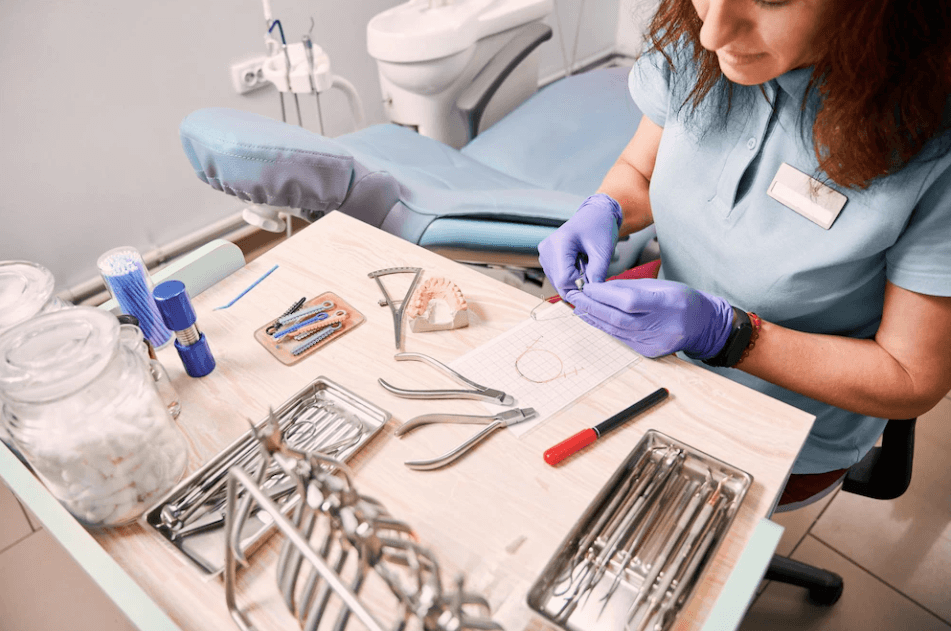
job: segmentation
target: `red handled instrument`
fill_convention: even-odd
[[[554,466],[569,456],[579,451],[594,442],[599,438],[634,417],[667,398],[670,392],[665,388],[660,388],[595,427],[586,429],[559,443],[544,452],[544,459],[547,464]]]

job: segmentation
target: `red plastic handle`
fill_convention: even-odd
[[[582,431],[554,446],[544,452],[544,459],[546,463],[552,466],[556,465],[564,459],[596,441],[598,436],[593,427]]]

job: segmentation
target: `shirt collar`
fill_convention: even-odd
[[[778,84],[791,98],[798,102],[802,101],[814,68],[810,66],[788,71],[775,79]]]

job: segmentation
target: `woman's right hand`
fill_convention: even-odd
[[[567,292],[578,290],[575,281],[583,274],[586,282],[603,282],[607,275],[608,268],[616,246],[623,217],[620,204],[607,194],[599,193],[587,198],[574,215],[538,246],[539,260],[548,278],[562,299],[566,299]],[[583,254],[588,259],[583,273],[577,263]]]

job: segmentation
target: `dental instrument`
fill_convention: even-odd
[[[315,46],[310,34],[313,30],[315,23],[312,16],[310,31],[302,36],[300,43],[287,43],[280,19],[274,19],[269,0],[262,0],[266,29],[265,42],[267,49],[267,56],[261,70],[265,79],[275,85],[279,93],[282,121],[287,122],[284,93],[288,92],[293,95],[299,126],[303,127],[303,121],[298,93],[311,93],[315,95],[319,133],[324,135],[324,129],[320,93],[332,88],[337,88],[344,92],[350,107],[356,130],[365,126],[362,104],[353,84],[331,72],[329,58],[319,46]],[[275,40],[271,35],[277,27],[280,41]]]
[[[279,20],[273,20],[268,29],[268,35],[270,35],[276,25],[280,34],[280,46],[284,59],[284,77],[289,87],[291,83],[291,74],[292,64],[282,26]],[[299,124],[302,128],[303,124],[299,101],[297,94],[291,90],[294,98]],[[283,98],[283,91],[279,91],[281,99],[282,121],[287,122]]]
[[[262,492],[277,501],[285,514],[293,513],[301,501],[300,489],[278,463],[265,457],[254,431],[249,430],[170,491],[146,513],[143,520],[204,572],[211,575],[222,570],[224,537],[222,516],[229,508],[226,503],[226,490],[229,471],[239,469],[254,478]],[[323,377],[319,377],[273,411],[273,419],[279,432],[279,440],[298,452],[317,453],[345,461],[377,434],[390,418],[388,413]],[[246,507],[234,507],[239,515],[247,508],[240,544],[242,557],[257,547],[272,530],[273,525],[266,511],[250,504]],[[257,428],[272,421],[270,415]]]
[[[532,609],[563,628],[575,631],[667,631],[671,629],[728,529],[753,479],[747,473],[654,430],[650,429],[596,497],[531,588],[527,600]]]
[[[684,565],[690,556],[696,553],[695,543],[699,540],[701,533],[705,532],[713,520],[721,498],[718,485],[707,498],[697,517],[693,522],[681,545],[678,555],[667,567],[661,575],[659,586],[653,592],[640,628],[651,629],[650,621],[656,618],[662,618],[664,614],[661,605],[675,578],[680,575]],[[671,604],[676,600],[671,595]]]
[[[314,78],[315,68],[313,46],[312,41],[308,35],[303,35],[302,39],[308,64],[308,78],[313,92],[315,96],[317,109],[319,128],[319,132],[323,135],[324,129],[319,92],[318,92]],[[312,21],[312,29],[313,27],[313,19]]]
[[[491,416],[481,416],[454,414],[429,414],[418,416],[401,425],[393,434],[400,437],[423,425],[437,423],[464,424],[473,424],[486,425],[485,428],[455,448],[436,458],[428,460],[408,461],[403,464],[414,470],[431,470],[443,467],[457,460],[497,430],[501,428],[510,426],[533,418],[537,415],[535,410],[531,408],[507,410]]]
[[[390,308],[393,317],[396,347],[398,351],[402,349],[402,323],[406,307],[412,297],[423,270],[417,267],[395,267],[377,270],[369,273],[368,277],[374,279],[384,295],[384,299],[381,304]],[[404,296],[399,302],[399,307],[390,296],[380,277],[403,273],[411,273],[415,275]]]
[[[419,361],[427,364],[439,370],[461,383],[472,387],[471,390],[448,389],[412,390],[397,387],[390,384],[381,378],[378,379],[378,383],[387,390],[396,395],[404,398],[423,399],[475,399],[499,405],[514,405],[513,397],[499,390],[486,387],[472,381],[435,359],[422,353],[408,352],[400,352],[393,357],[398,361]]]
[[[349,468],[339,459],[299,451],[281,440],[278,432],[266,429],[256,434],[265,458],[287,473],[298,488],[302,500],[291,518],[245,470],[232,468],[227,485],[226,543],[224,569],[225,600],[234,621],[242,631],[256,628],[237,604],[237,573],[242,550],[233,544],[246,524],[236,507],[239,493],[253,502],[253,510],[266,512],[285,538],[277,562],[276,585],[291,614],[297,618],[303,631],[332,627],[334,631],[345,631],[350,617],[356,617],[364,628],[374,631],[390,629],[424,628],[430,631],[490,631],[503,629],[488,617],[488,599],[465,590],[463,577],[459,575],[452,586],[443,584],[437,557],[420,542],[410,525],[392,517],[381,502],[361,494],[355,486]],[[375,591],[371,602],[361,597],[362,587],[373,576],[389,589]],[[335,614],[335,619],[320,625],[327,614]]]

